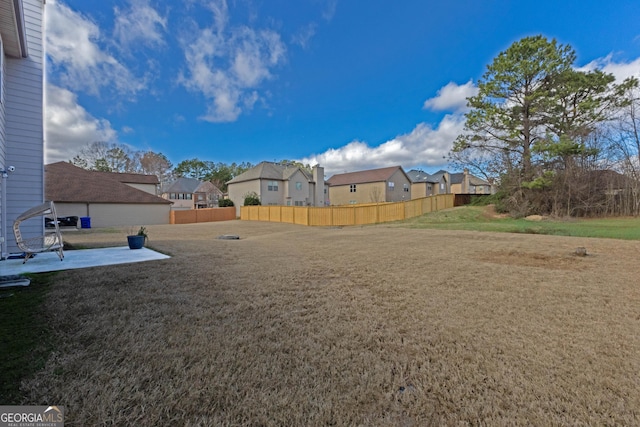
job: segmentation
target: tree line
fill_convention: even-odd
[[[620,215],[640,215],[640,95],[637,78],[630,78],[616,83],[614,76],[599,70],[580,70],[575,67],[576,53],[572,47],[541,36],[531,36],[517,41],[495,58],[479,81],[477,95],[468,98],[465,130],[457,139],[450,154],[451,164],[468,168],[496,185],[499,190],[495,198],[499,208],[516,216],[535,214],[563,216]]]
[[[97,141],[85,145],[69,162],[75,165],[88,170],[125,173],[138,173],[152,175],[156,175],[161,183],[167,183],[181,177],[193,178],[203,181],[210,181],[222,191],[227,191],[227,182],[236,176],[253,167],[251,163],[247,162],[226,164],[221,162],[206,161],[196,158],[183,160],[174,167],[172,163],[164,154],[151,151],[136,151],[123,144],[109,143],[101,141]]]

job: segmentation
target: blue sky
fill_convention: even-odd
[[[475,93],[475,84],[495,56],[517,39],[538,33],[571,45],[577,51],[577,67],[605,69],[621,79],[630,75],[640,76],[640,1],[544,0],[535,2],[451,0],[447,2],[355,0],[111,0],[46,0],[47,71],[45,105],[46,163],[70,159],[88,142],[105,141],[128,145],[135,150],[151,150],[165,154],[175,164],[190,158],[228,163],[271,161],[286,159],[325,166],[327,174],[398,165],[432,172],[448,167],[444,158],[464,125],[465,98]]]

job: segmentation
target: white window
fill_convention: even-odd
[[[356,192],[356,184],[351,184],[350,187],[350,192]]]
[[[296,190],[302,190],[302,183],[300,182],[296,182],[295,184]]]
[[[409,192],[409,188],[408,184],[403,184],[403,191],[405,192]]]
[[[276,181],[268,181],[268,191],[278,191],[278,182]]]
[[[391,181],[388,182],[388,187],[390,191],[393,191],[395,187],[395,183]]]

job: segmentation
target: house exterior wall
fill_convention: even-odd
[[[416,183],[411,183],[411,199],[416,199],[431,196],[435,194],[433,189],[438,185],[433,183],[427,182],[420,182]]]
[[[3,88],[3,114],[4,122],[2,140],[2,167],[15,166],[16,170],[6,178],[6,206],[2,208],[6,213],[6,219],[0,223],[6,224],[6,229],[1,233],[7,238],[7,252],[17,251],[15,239],[11,230],[14,219],[24,211],[43,202],[44,196],[44,155],[43,106],[44,56],[43,33],[43,18],[44,4],[42,0],[22,0],[28,58],[16,58],[4,57]],[[44,234],[44,222],[34,221],[24,225],[22,232],[24,239]]]
[[[154,184],[149,184],[129,183],[123,183],[131,187],[145,192],[154,195],[158,195],[157,192],[157,186]]]
[[[166,204],[147,204],[97,203],[85,204],[87,203],[70,203],[58,202],[56,205],[56,211],[58,216],[66,216],[91,217],[91,228],[96,228],[122,226],[134,226],[165,224],[170,224],[170,205]]]
[[[288,181],[284,181],[284,186],[285,190],[284,194],[284,205],[291,206],[306,206],[312,203],[311,195],[312,195],[308,179],[299,169],[290,177]]]
[[[259,195],[261,195],[261,184],[260,180],[250,180],[252,181],[247,181],[229,184],[228,187],[228,198],[233,201],[234,205],[236,208],[236,214],[239,218],[240,214],[240,208],[244,203],[244,198],[247,193],[254,192]],[[265,192],[266,190],[266,181],[265,183]]]
[[[405,174],[399,168],[387,181],[385,186],[386,188],[385,202],[398,202],[411,200],[411,182]],[[393,191],[389,184],[389,183],[393,182]]]
[[[380,182],[355,184],[355,192],[351,192],[351,184],[329,187],[329,198],[330,204],[334,206],[341,205],[358,204],[384,202],[386,187],[386,182]]]
[[[193,209],[194,207],[194,202],[193,200],[185,199],[169,199],[169,195],[168,193],[162,197],[173,202],[173,205],[171,205],[171,209],[176,210],[186,210]]]

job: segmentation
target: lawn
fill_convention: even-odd
[[[66,405],[67,425],[415,425],[640,425],[640,336],[639,241],[419,228],[417,224],[335,228],[318,228],[258,222],[235,222],[149,227],[151,246],[173,257],[167,260],[62,272],[51,277],[43,311],[55,348],[45,366],[20,384],[21,403]],[[77,247],[124,245],[124,233],[92,231],[64,234]],[[576,247],[586,247],[589,255],[582,258],[574,254]],[[222,234],[238,234],[241,240],[219,240]]]
[[[465,230],[539,234],[584,237],[596,237],[632,240],[640,240],[640,218],[627,217],[623,218],[572,219],[552,219],[544,218],[540,220],[520,219],[511,218],[505,215],[496,215],[491,206],[465,206],[436,212],[419,217],[413,218],[400,224],[404,227],[437,229],[446,230]]]

